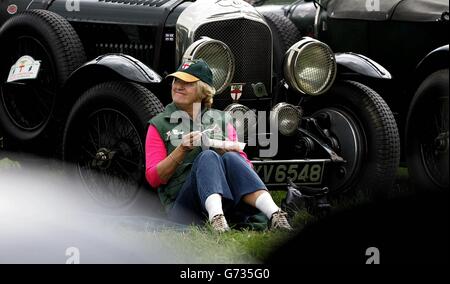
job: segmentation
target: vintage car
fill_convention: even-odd
[[[391,80],[371,81],[366,78],[354,79],[375,89],[385,100],[393,112],[401,134],[402,164],[407,163],[413,186],[426,189],[447,189],[449,185],[449,130],[448,125],[449,115],[448,110],[449,78],[449,40],[448,36],[449,20],[449,2],[445,0],[347,0],[343,1],[333,0],[314,1],[310,0],[283,0],[272,6],[269,1],[260,1],[254,2],[261,12],[288,17],[299,31],[296,41],[300,38],[300,34],[310,36],[326,43],[337,53],[350,52],[369,57],[384,66],[392,76]],[[354,66],[344,72],[350,73],[361,67]],[[337,54],[337,57],[346,57],[346,54]]]
[[[227,111],[234,117],[240,140],[247,143],[246,151],[253,163],[255,169],[270,189],[286,189],[289,178],[294,184],[320,188],[327,187],[332,195],[360,192],[375,196],[386,195],[392,187],[399,162],[399,135],[394,117],[386,102],[370,87],[352,80],[340,71],[346,67],[364,70],[369,65],[377,66],[380,79],[390,73],[371,59],[362,60],[355,54],[337,57],[328,45],[309,37],[301,38],[290,46],[287,54],[279,55],[279,37],[291,38],[291,34],[280,34],[269,22],[270,18],[260,13],[248,3],[238,0],[200,1],[164,0],[2,0],[0,10],[0,121],[6,149],[25,149],[50,155],[61,155],[64,160],[75,164],[92,197],[112,207],[130,204],[145,181],[144,174],[145,164],[144,145],[148,119],[163,110],[163,106],[171,101],[169,81],[162,79],[185,60],[202,58],[212,67],[216,92],[213,107]],[[96,192],[98,183],[109,186],[111,192]]]

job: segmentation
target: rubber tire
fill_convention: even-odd
[[[364,85],[353,81],[338,81],[327,93],[317,97],[312,97],[306,106],[306,110],[311,114],[324,107],[328,108],[333,107],[344,111],[347,115],[351,115],[351,119],[356,122],[359,129],[363,131],[363,135],[362,140],[366,149],[361,154],[360,166],[353,175],[353,177],[339,188],[332,189],[333,184],[330,184],[331,195],[337,197],[341,194],[349,194],[364,193],[363,198],[367,197],[372,198],[385,198],[389,196],[389,191],[393,186],[395,180],[400,158],[400,140],[397,126],[392,113],[385,101],[376,92]]]
[[[66,80],[72,72],[86,61],[86,58],[83,46],[76,32],[68,21],[59,15],[49,11],[43,10],[29,10],[20,13],[8,19],[0,29],[0,54],[4,54],[4,50],[7,50],[7,45],[17,37],[25,34],[34,36],[42,43],[49,52],[54,63],[52,67],[54,68],[57,79],[57,94],[49,115],[45,122],[39,128],[32,130],[28,130],[17,127],[7,114],[4,108],[3,102],[0,103],[0,121],[6,134],[11,138],[20,142],[25,141],[29,141],[41,137],[45,132],[50,135],[62,133],[62,128],[64,117],[64,110],[58,107],[58,101],[63,94],[58,94]],[[6,81],[6,75],[0,75],[2,80]]]
[[[99,84],[89,89],[77,100],[72,109],[65,127],[63,145],[63,158],[65,162],[76,163],[76,159],[70,155],[73,145],[76,141],[77,133],[83,129],[89,115],[100,109],[109,108],[119,110],[126,115],[140,134],[140,140],[143,147],[142,152],[145,153],[145,142],[148,124],[150,118],[163,111],[164,107],[157,97],[149,90],[138,84],[130,82],[124,82],[112,81]],[[136,194],[141,188],[145,188],[146,181],[142,180],[142,185],[136,190]],[[96,204],[112,209],[120,209],[103,204]],[[135,201],[135,199],[122,206],[127,207]],[[144,163],[141,170],[145,171],[145,157],[143,157]]]
[[[432,180],[426,172],[426,167],[423,163],[421,155],[420,137],[421,132],[426,125],[427,116],[426,115],[430,110],[430,101],[439,97],[446,97],[447,101],[446,125],[446,130],[448,134],[449,115],[448,110],[449,82],[449,69],[443,69],[430,74],[421,84],[415,94],[411,103],[407,118],[406,127],[406,157],[408,166],[409,176],[414,187],[421,190],[448,190],[448,148],[447,151],[447,170],[444,169],[444,174],[447,174],[447,184],[438,185]]]
[[[286,52],[290,47],[301,39],[301,35],[294,23],[286,17],[272,12],[266,12],[262,13],[272,32],[273,38],[273,53],[274,71],[277,75],[278,78],[283,78],[283,68],[282,66],[284,58]]]

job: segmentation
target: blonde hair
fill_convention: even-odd
[[[208,108],[212,108],[211,107],[213,103],[213,96],[214,96],[216,92],[215,88],[209,85],[204,82],[199,80],[198,82],[197,80],[197,88],[199,95],[202,99],[202,102],[200,102]]]

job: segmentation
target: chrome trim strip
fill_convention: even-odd
[[[321,10],[321,6],[322,5],[318,5],[315,16],[314,23],[314,36],[316,39],[319,38],[319,21]],[[320,4],[320,0],[319,3]]]

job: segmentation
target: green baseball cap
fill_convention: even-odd
[[[202,59],[193,60],[187,61],[181,64],[176,72],[168,75],[165,77],[175,77],[180,79],[186,82],[191,82],[202,81],[211,86],[213,86],[213,75],[211,70],[207,63]]]

